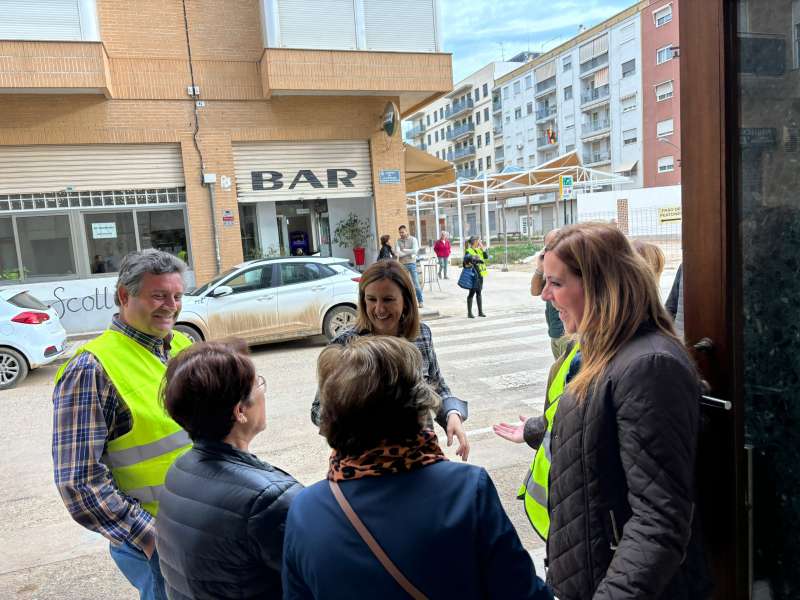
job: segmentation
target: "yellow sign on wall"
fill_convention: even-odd
[[[680,206],[659,208],[659,220],[661,224],[665,223],[680,222],[682,219],[682,209]]]

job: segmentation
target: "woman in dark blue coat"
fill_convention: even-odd
[[[421,377],[421,353],[411,342],[395,336],[370,336],[324,349],[318,363],[321,407],[321,431],[333,449],[328,477],[298,494],[288,514],[284,547],[284,599],[319,598],[330,600],[361,598],[408,599],[410,589],[399,582],[403,578],[426,598],[456,598],[463,600],[494,598],[546,600],[553,597],[535,573],[534,567],[501,505],[493,483],[483,468],[447,461],[433,431],[422,427],[440,400]],[[357,530],[334,494],[338,490],[401,576],[391,574]]]
[[[256,374],[244,342],[197,343],[170,362],[165,378],[164,403],[171,417],[184,428],[193,440],[193,448],[175,461],[168,472],[156,522],[157,547],[168,596],[173,599],[280,598],[283,536],[286,516],[291,502],[302,486],[289,474],[259,459],[249,452],[249,444],[256,435],[265,429],[265,380]]]

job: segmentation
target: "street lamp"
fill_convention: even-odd
[[[678,150],[679,154],[681,151],[681,148],[677,145],[672,142],[665,137],[659,137],[656,139],[660,142],[665,143],[669,145]],[[680,154],[678,155],[677,162],[678,166],[681,166],[681,161]]]

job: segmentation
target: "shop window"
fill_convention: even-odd
[[[72,236],[68,215],[44,215],[36,216],[17,217],[16,222],[24,277],[47,277],[72,275],[76,273],[75,259],[72,247]]]
[[[180,258],[188,263],[188,251],[183,210],[167,210],[165,211],[137,211],[137,218],[139,241],[139,249],[153,248],[167,252]]]
[[[11,217],[0,218],[0,280],[14,280],[19,279],[19,266],[14,239],[13,224]]]
[[[137,250],[132,212],[117,212],[113,213],[88,213],[84,215],[84,219],[90,270],[91,274],[110,273],[117,272],[124,256],[130,252]]]

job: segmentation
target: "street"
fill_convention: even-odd
[[[528,294],[530,272],[491,270],[484,289],[486,319],[466,319],[465,293],[454,284],[459,270],[452,268],[450,280],[441,282],[441,291],[425,289],[425,308],[439,311],[440,318],[429,321],[440,366],[453,393],[469,402],[470,415],[466,425],[471,445],[469,463],[485,467],[493,479],[505,507],[526,548],[540,560],[544,547],[530,526],[515,493],[534,454],[526,445],[514,445],[495,436],[490,425],[503,420],[514,422],[519,415],[533,415],[541,413],[547,375],[552,359],[544,318],[544,303]],[[3,433],[0,443],[3,460],[0,495],[0,598],[56,598],[109,599],[137,598],[137,594],[111,563],[107,541],[72,522],[53,485],[50,450],[52,381],[56,366],[34,371],[18,389],[0,392],[0,418]],[[310,421],[309,411],[316,387],[316,358],[326,341],[321,337],[253,348],[253,356],[257,369],[267,380],[267,430],[258,437],[250,449],[261,458],[290,472],[305,485],[325,477],[329,448]],[[675,271],[666,271],[662,280],[662,291],[669,289]],[[455,459],[455,445],[447,449],[440,429],[440,439],[449,458]],[[537,572],[542,575],[541,561],[537,559]]]

